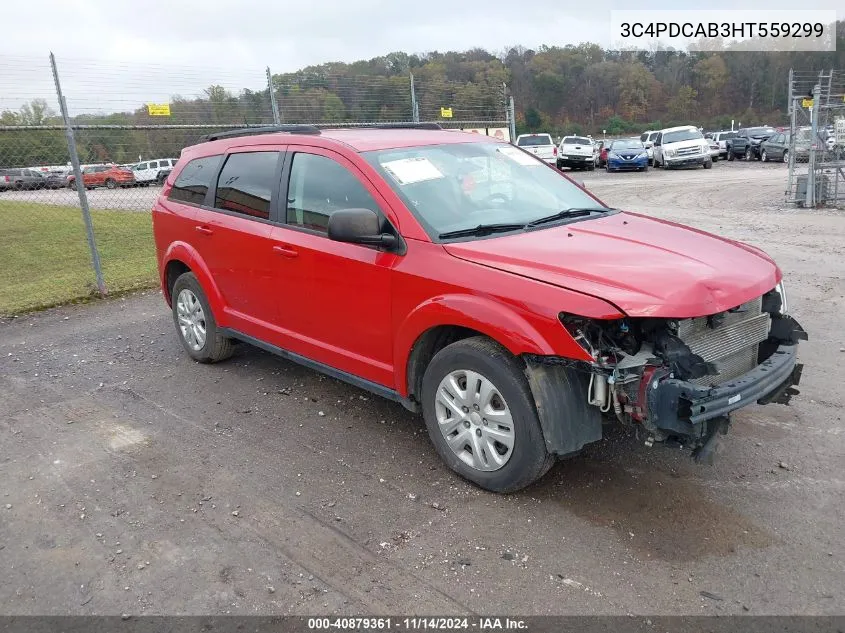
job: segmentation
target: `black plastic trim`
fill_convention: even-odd
[[[670,378],[659,381],[661,376],[656,373],[647,389],[649,420],[659,428],[693,434],[694,426],[711,419],[719,417],[758,401],[765,403],[774,401],[782,392],[799,383],[802,365],[797,364],[797,345],[781,345],[770,357],[746,374],[725,384],[714,387],[702,387],[689,382]],[[689,404],[689,416],[678,410],[683,401]]]
[[[416,408],[413,403],[404,398],[396,391],[377,383],[362,378],[352,374],[271,344],[231,328],[221,328],[221,334],[226,337],[233,338],[249,344],[268,352],[357,387],[389,400],[397,402],[415,412]]]

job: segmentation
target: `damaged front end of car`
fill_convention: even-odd
[[[797,342],[808,338],[806,332],[787,312],[785,294],[782,286],[726,311],[695,318],[625,318],[613,320],[597,320],[561,313],[560,321],[593,360],[580,366],[588,371],[587,400],[590,406],[626,425],[637,425],[646,431],[646,445],[675,438],[692,448],[697,461],[710,461],[719,435],[727,431],[731,412],[755,402],[788,404],[800,380],[802,367],[797,361]]]

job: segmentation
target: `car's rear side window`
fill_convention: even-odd
[[[347,208],[366,208],[378,212],[379,208],[370,194],[356,176],[345,167],[332,159],[318,155],[303,153],[294,154],[289,182],[286,221],[289,225],[297,226],[316,231],[327,232],[329,216],[337,210]]]
[[[200,205],[204,202],[207,192],[213,181],[218,166],[221,159],[221,155],[212,156],[194,159],[186,165],[177,178],[168,199]]]
[[[220,174],[217,185],[214,206],[217,208],[263,219],[269,219],[272,193],[279,180],[278,160],[279,152],[270,151],[266,152],[250,152],[230,154]]]

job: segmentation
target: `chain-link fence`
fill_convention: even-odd
[[[830,70],[818,72],[791,71],[790,76],[790,116],[789,165],[787,192],[787,201],[798,206],[845,208],[845,71]]]
[[[273,76],[269,68],[257,71],[138,66],[74,60],[52,65],[50,61],[0,56],[0,249],[0,315],[17,313],[91,296],[156,285],[157,276],[150,210],[163,182],[184,148],[211,131],[279,123],[308,123],[331,127],[426,121],[510,139],[513,107],[504,86],[414,78],[410,72],[388,76],[336,76],[303,72]]]

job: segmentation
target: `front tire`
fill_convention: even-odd
[[[421,394],[423,414],[430,438],[440,456],[449,467],[464,478],[487,490],[502,493],[514,492],[529,485],[544,475],[554,462],[554,457],[548,453],[532,395],[520,362],[506,350],[486,337],[472,337],[449,345],[435,355],[424,374]]]
[[[734,161],[735,159],[735,155],[732,149],[730,149],[728,150],[727,159],[729,161]]]
[[[753,152],[751,148],[749,146],[745,151],[744,157],[746,161],[748,161],[752,160],[753,156]]]
[[[171,294],[172,312],[175,326],[184,350],[196,361],[202,363],[214,363],[228,358],[234,352],[234,344],[232,340],[221,335],[218,329],[206,296],[194,274],[189,271],[179,276],[174,284]]]
[[[588,171],[594,171],[595,167],[596,166],[592,163],[588,165],[587,168]]]
[[[705,169],[711,169],[713,164],[712,161],[713,160],[708,160],[703,163],[704,170]]]
[[[105,183],[106,188],[112,190],[117,188],[117,184],[115,180],[109,178],[107,179],[106,179],[104,185]]]
[[[788,150],[784,150],[782,160],[784,163],[788,163],[789,161],[789,152]]]

